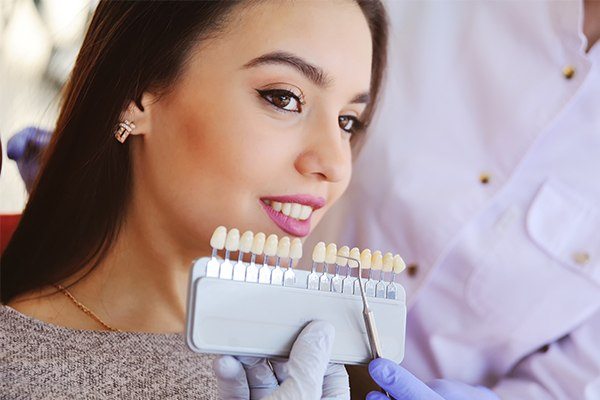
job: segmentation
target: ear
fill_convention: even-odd
[[[147,92],[144,92],[140,101],[141,109],[136,102],[132,100],[121,114],[119,121],[127,120],[135,124],[135,128],[129,135],[135,135],[144,136],[152,133],[152,126],[151,122],[152,120],[151,116],[153,105],[157,97]]]

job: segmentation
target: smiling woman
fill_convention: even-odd
[[[20,354],[14,363],[2,353],[0,369],[11,371],[18,393],[40,393],[41,388],[56,396],[107,394],[164,397],[176,394],[189,399],[216,396],[208,356],[190,355],[182,346],[188,268],[194,259],[210,254],[210,236],[217,225],[305,238],[345,190],[351,176],[352,155],[371,120],[383,77],[387,38],[386,16],[379,1],[339,1],[99,2],[65,92],[54,136],[20,223],[1,260],[2,339],[14,347],[10,354]],[[42,340],[58,358],[56,366],[34,345]],[[52,370],[34,372],[26,367],[42,363]],[[66,362],[77,370],[71,374],[59,364]],[[115,128],[120,122],[120,136],[114,138]],[[124,373],[130,377],[125,381],[117,380]],[[121,332],[95,332],[104,328]]]

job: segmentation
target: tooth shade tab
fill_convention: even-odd
[[[225,245],[225,249],[228,251],[238,251],[239,247],[240,238],[240,234],[238,229],[234,228],[235,229],[232,229],[227,233]]]
[[[391,272],[393,268],[394,261],[394,257],[392,253],[388,252],[384,254],[383,259],[383,266],[382,268],[383,272]]]
[[[291,242],[289,237],[282,237],[279,241],[277,249],[277,256],[281,258],[288,258],[290,253]]]
[[[406,265],[404,261],[400,255],[395,255],[393,261],[394,259],[393,266],[393,273],[398,274],[402,272],[406,267]]]
[[[303,253],[302,242],[299,238],[294,238],[291,243],[291,248],[289,257],[295,260],[297,260],[301,258]]]
[[[337,245],[333,243],[331,243],[327,245],[326,250],[325,262],[329,264],[333,264],[336,262],[337,258]]]
[[[273,201],[271,205],[271,206],[275,211],[280,212],[282,209],[282,203],[280,202]]]
[[[239,250],[242,252],[247,253],[251,251],[253,242],[254,235],[252,231],[245,231],[242,235],[240,241],[240,246]]]
[[[264,250],[264,254],[267,256],[275,256],[277,252],[278,243],[278,239],[277,235],[273,234],[272,234],[267,237],[265,244]]]
[[[373,252],[371,262],[371,268],[375,270],[381,270],[382,268],[382,255],[381,251],[377,250],[378,251]]]
[[[292,203],[283,203],[281,211],[284,215],[289,216],[290,216]]]
[[[360,250],[356,247],[355,247],[350,250],[349,258],[354,259],[352,260],[348,260],[348,266],[351,268],[358,268],[358,265],[356,261],[353,260],[357,260],[360,261],[361,259],[361,255]]]
[[[348,246],[342,246],[338,251],[338,256],[336,262],[336,263],[341,266],[346,266],[348,262],[348,259],[344,257],[349,257],[350,253],[350,250]],[[343,257],[338,257],[341,256]]]
[[[211,238],[210,243],[211,247],[218,250],[222,250],[224,248],[227,232],[226,228],[224,226],[220,226],[215,229]]]
[[[318,242],[316,246],[314,247],[312,257],[313,262],[318,263],[322,263],[325,261],[326,251],[326,247],[324,242]]]
[[[262,232],[259,232],[254,236],[252,244],[251,252],[256,255],[259,255],[263,253],[266,239],[266,235]]]
[[[370,269],[371,267],[372,255],[370,249],[366,249],[361,252],[360,256],[360,260],[362,269]]]

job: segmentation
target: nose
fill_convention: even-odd
[[[306,141],[302,151],[297,157],[295,161],[295,167],[302,175],[330,182],[338,182],[346,180],[351,171],[351,152],[349,140],[343,137],[344,134],[339,126],[337,119],[330,116],[327,118],[321,118],[309,127],[310,131],[306,136]]]

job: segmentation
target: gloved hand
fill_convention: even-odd
[[[421,381],[405,369],[388,359],[380,358],[372,361],[369,365],[369,373],[376,383],[397,400],[500,400],[500,398],[490,390],[482,386],[475,387],[456,381],[438,379],[433,381],[427,385]],[[388,400],[384,393],[377,392],[370,392],[367,396],[367,400]]]
[[[350,399],[349,382],[348,375],[343,365],[328,363],[335,333],[332,325],[324,321],[313,321],[306,326],[299,335],[292,347],[289,360],[279,360],[251,357],[242,357],[222,356],[215,359],[213,363],[213,368],[217,379],[220,398],[225,400],[240,399],[251,399],[286,400],[291,399],[314,400],[323,398],[336,399]]]
[[[34,127],[27,127],[14,134],[9,140],[7,144],[7,154],[8,158],[14,160],[17,164],[21,176],[28,192],[30,191],[40,168],[40,155],[47,147],[53,132]]]

